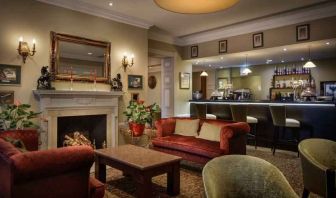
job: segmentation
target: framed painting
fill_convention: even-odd
[[[190,73],[182,72],[181,71],[179,75],[180,81],[179,79],[180,83],[180,89],[190,89]]]
[[[0,105],[5,104],[13,104],[14,102],[14,91],[0,91]]]
[[[328,96],[334,96],[332,97],[336,98],[336,81],[325,81],[321,82],[321,95]]]
[[[21,83],[21,66],[14,65],[10,65],[0,64],[0,85],[20,85]]]
[[[308,24],[303,24],[305,25],[300,25],[296,26],[296,40],[298,41],[302,41],[309,40],[310,38],[310,25]]]
[[[191,46],[190,50],[191,48],[191,58],[199,57],[198,56],[198,46]]]
[[[139,75],[128,75],[128,88],[131,89],[142,89],[143,87],[143,76]]]
[[[219,53],[227,53],[227,40],[222,40],[220,41],[219,42]]]
[[[263,47],[263,34],[262,32],[260,33],[253,34],[253,48]]]
[[[227,88],[228,83],[228,79],[226,78],[218,78],[218,89],[223,89]]]

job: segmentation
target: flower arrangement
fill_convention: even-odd
[[[153,114],[156,113],[161,112],[160,106],[155,103],[151,105],[146,107],[144,104],[144,101],[130,101],[128,106],[126,107],[126,111],[123,113],[126,115],[128,123],[129,122],[133,122],[138,124],[142,124],[151,123],[153,118]]]
[[[30,120],[35,118],[41,113],[39,112],[34,112],[30,110],[31,105],[27,104],[22,104],[16,101],[14,104],[6,104],[1,107],[0,118],[0,125],[3,130],[12,129],[20,129],[27,128],[36,127],[36,125]]]

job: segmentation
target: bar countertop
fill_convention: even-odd
[[[324,106],[335,107],[335,102],[331,101],[280,101],[260,100],[189,100],[190,103],[206,103],[225,104],[236,104],[255,105],[277,105],[296,106]]]

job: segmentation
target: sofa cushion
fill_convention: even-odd
[[[220,142],[220,137],[221,127],[217,125],[204,122],[202,126],[200,132],[199,136],[195,137],[198,138],[199,138],[207,140]]]
[[[20,154],[21,152],[12,145],[11,143],[7,142],[1,138],[0,139],[0,153],[8,157],[10,157],[16,154]]]
[[[194,119],[190,120],[186,119],[176,119],[175,131],[174,133],[178,135],[191,136],[195,136],[199,135],[197,133],[199,126],[199,119]]]
[[[220,147],[219,142],[216,142],[198,138],[189,136],[175,135],[169,135],[171,136],[159,137],[152,140],[152,144],[155,146],[173,149],[198,155],[199,155],[210,158],[218,157],[224,153],[224,151],[220,149]]]

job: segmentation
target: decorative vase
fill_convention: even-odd
[[[131,131],[133,136],[136,137],[141,136],[143,133],[145,128],[145,124],[140,124],[132,122],[129,123],[129,128]]]

